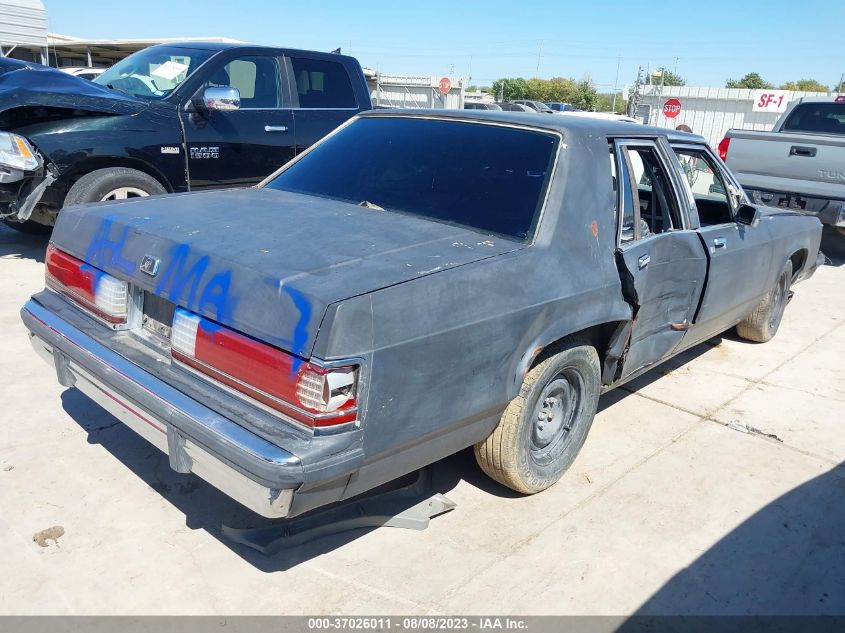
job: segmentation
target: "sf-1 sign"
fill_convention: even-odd
[[[754,92],[752,112],[770,112],[781,113],[785,111],[789,102],[789,91],[767,90],[758,90]]]

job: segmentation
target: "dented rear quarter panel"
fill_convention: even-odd
[[[365,453],[373,462],[388,452],[408,450],[408,459],[423,464],[463,448],[450,442],[440,447],[435,441],[416,450],[414,446],[439,434],[450,433],[465,446],[484,438],[492,429],[509,401],[518,394],[524,374],[539,351],[556,340],[594,325],[631,319],[631,309],[622,296],[620,280],[614,260],[615,240],[615,198],[612,189],[606,136],[582,136],[567,133],[535,240],[523,248],[330,305],[314,353],[325,359],[364,356],[370,364],[369,397],[363,426]],[[499,240],[494,237],[453,245],[455,251],[493,249]]]

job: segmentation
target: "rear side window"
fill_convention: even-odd
[[[821,102],[823,103],[808,103],[797,105],[781,128],[785,131],[845,135],[845,103]]]
[[[350,79],[344,66],[338,62],[292,57],[291,62],[298,95],[300,108],[357,108],[357,103]]]
[[[374,117],[359,119],[321,143],[270,182],[270,188],[331,198],[375,209],[421,216],[436,221],[468,227],[486,233],[527,241],[533,233],[544,198],[556,152],[558,136],[548,133],[496,125],[405,117]]]

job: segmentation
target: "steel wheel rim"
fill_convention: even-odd
[[[148,197],[149,193],[136,187],[118,187],[105,194],[100,201],[126,200],[127,199],[141,197]]]
[[[775,309],[769,322],[770,329],[773,330],[778,327],[784,313],[786,288],[787,279],[785,274],[783,274],[775,287],[773,301]]]
[[[542,391],[532,413],[532,420],[530,452],[533,460],[538,463],[546,463],[562,452],[572,436],[583,409],[584,395],[584,379],[575,368],[566,368],[553,378]]]

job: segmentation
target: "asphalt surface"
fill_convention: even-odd
[[[267,524],[193,476],[172,473],[166,458],[77,391],[59,387],[53,371],[33,354],[18,315],[19,306],[43,285],[44,238],[25,237],[0,226],[0,592],[0,614],[805,614],[845,614],[845,372],[841,370],[845,344],[845,238],[830,235],[824,247],[836,257],[810,280],[797,286],[776,339],[764,345],[747,343],[727,332],[601,399],[599,413],[583,451],[563,480],[543,494],[523,498],[486,479],[467,450],[432,466],[433,488],[458,504],[456,510],[434,519],[426,531],[380,528],[335,535],[267,557],[230,542],[221,532],[221,524],[245,527]]]

